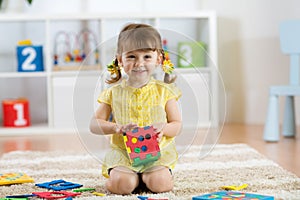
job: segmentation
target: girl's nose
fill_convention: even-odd
[[[135,67],[145,66],[144,65],[144,59],[143,58],[139,58],[136,60]]]

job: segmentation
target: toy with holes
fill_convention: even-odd
[[[27,173],[0,173],[0,186],[3,185],[22,184],[20,183],[30,183],[34,182],[34,179],[26,174]]]
[[[124,141],[132,166],[137,167],[135,166],[145,165],[153,162],[158,160],[159,159],[161,155],[159,145],[157,139],[157,135],[154,130],[153,126],[147,126],[143,127],[138,127],[134,129],[123,134]]]

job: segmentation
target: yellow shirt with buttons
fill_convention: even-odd
[[[151,78],[147,85],[141,88],[137,88],[131,87],[126,84],[126,80],[122,80],[122,82],[109,88],[109,89],[103,91],[98,98],[98,102],[105,103],[111,106],[112,110],[113,117],[113,121],[119,124],[126,125],[124,124],[135,123],[141,127],[151,125],[155,123],[163,122],[167,122],[165,108],[167,101],[174,98],[177,100],[181,97],[181,91],[173,84],[168,84],[158,80]],[[115,149],[126,150],[122,134],[113,134],[111,141],[111,146]],[[159,145],[162,151],[162,158],[163,156],[163,150],[169,146],[173,146],[174,142],[173,143],[174,138],[163,136],[162,140],[161,140]],[[176,151],[175,146],[169,149],[171,149]],[[177,155],[177,151],[173,153]],[[168,154],[172,152],[166,153]]]

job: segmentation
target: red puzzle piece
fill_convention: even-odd
[[[81,194],[82,193],[77,193],[62,191],[56,191],[54,192],[33,192],[33,194],[39,196],[37,197],[48,199],[59,199],[63,198],[74,197]]]

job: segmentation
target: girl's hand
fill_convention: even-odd
[[[157,142],[160,142],[162,139],[163,135],[164,135],[162,131],[158,133],[157,136]]]
[[[122,125],[116,124],[116,133],[120,133],[121,134],[125,132],[127,132],[137,127],[137,124],[132,123],[128,123],[130,124]]]
[[[157,141],[160,142],[162,138],[163,134],[163,131],[162,131],[166,124],[167,123],[162,123],[163,122],[159,123],[154,123],[153,126],[154,130],[157,135]]]

